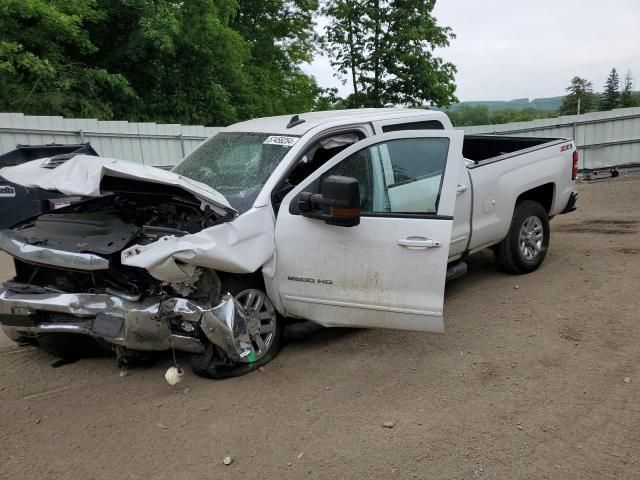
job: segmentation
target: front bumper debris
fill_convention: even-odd
[[[224,351],[231,360],[245,363],[251,361],[253,350],[243,309],[230,295],[226,295],[218,305],[212,308],[198,304],[188,299],[176,297],[165,298],[151,297],[136,301],[112,294],[70,293],[18,293],[0,287],[0,325],[7,336],[15,341],[42,333],[72,333],[86,335],[134,350],[153,351],[174,349],[192,353],[203,353],[206,347],[201,338],[206,338]],[[178,333],[176,325],[186,325],[193,335]]]

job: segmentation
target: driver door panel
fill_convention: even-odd
[[[276,282],[286,314],[312,320],[326,326],[372,327],[441,332],[444,288],[458,172],[462,159],[462,133],[449,131],[429,132],[405,132],[381,135],[358,142],[334,158],[286,196],[276,222]],[[360,183],[360,224],[354,227],[329,226],[322,221],[302,216],[294,205],[300,192],[317,190],[323,179],[331,175],[355,177]]]

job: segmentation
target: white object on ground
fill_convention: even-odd
[[[171,385],[175,385],[182,381],[182,379],[184,372],[181,368],[173,366],[168,369],[165,374],[165,378],[167,382]]]

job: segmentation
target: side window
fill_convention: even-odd
[[[373,156],[378,153],[373,150],[373,146],[354,153],[322,175],[321,180],[331,175],[337,175],[355,178],[359,181],[360,187],[360,203],[361,213],[370,213],[375,211],[374,202],[374,193],[376,189],[374,185],[374,168],[376,164]]]
[[[322,178],[331,175],[342,175],[357,178],[360,184],[361,214],[437,214],[441,187],[447,158],[450,139],[429,137],[391,140],[386,142],[370,146],[351,155],[325,173]]]
[[[342,132],[337,132],[326,137],[322,138],[313,144],[307,149],[288,174],[272,192],[272,202],[276,215],[283,199],[294,187],[302,182],[310,175],[336,155],[353,144],[363,139],[365,136],[363,132],[359,130],[349,130]]]
[[[293,170],[289,174],[287,181],[294,186],[298,184],[316,170],[336,155],[346,148],[365,137],[360,131],[351,132],[337,133],[322,139],[307,150]]]

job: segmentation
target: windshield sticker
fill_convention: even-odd
[[[287,136],[269,136],[262,144],[269,145],[276,145],[285,146],[289,147],[294,145],[298,139],[297,137]]]

